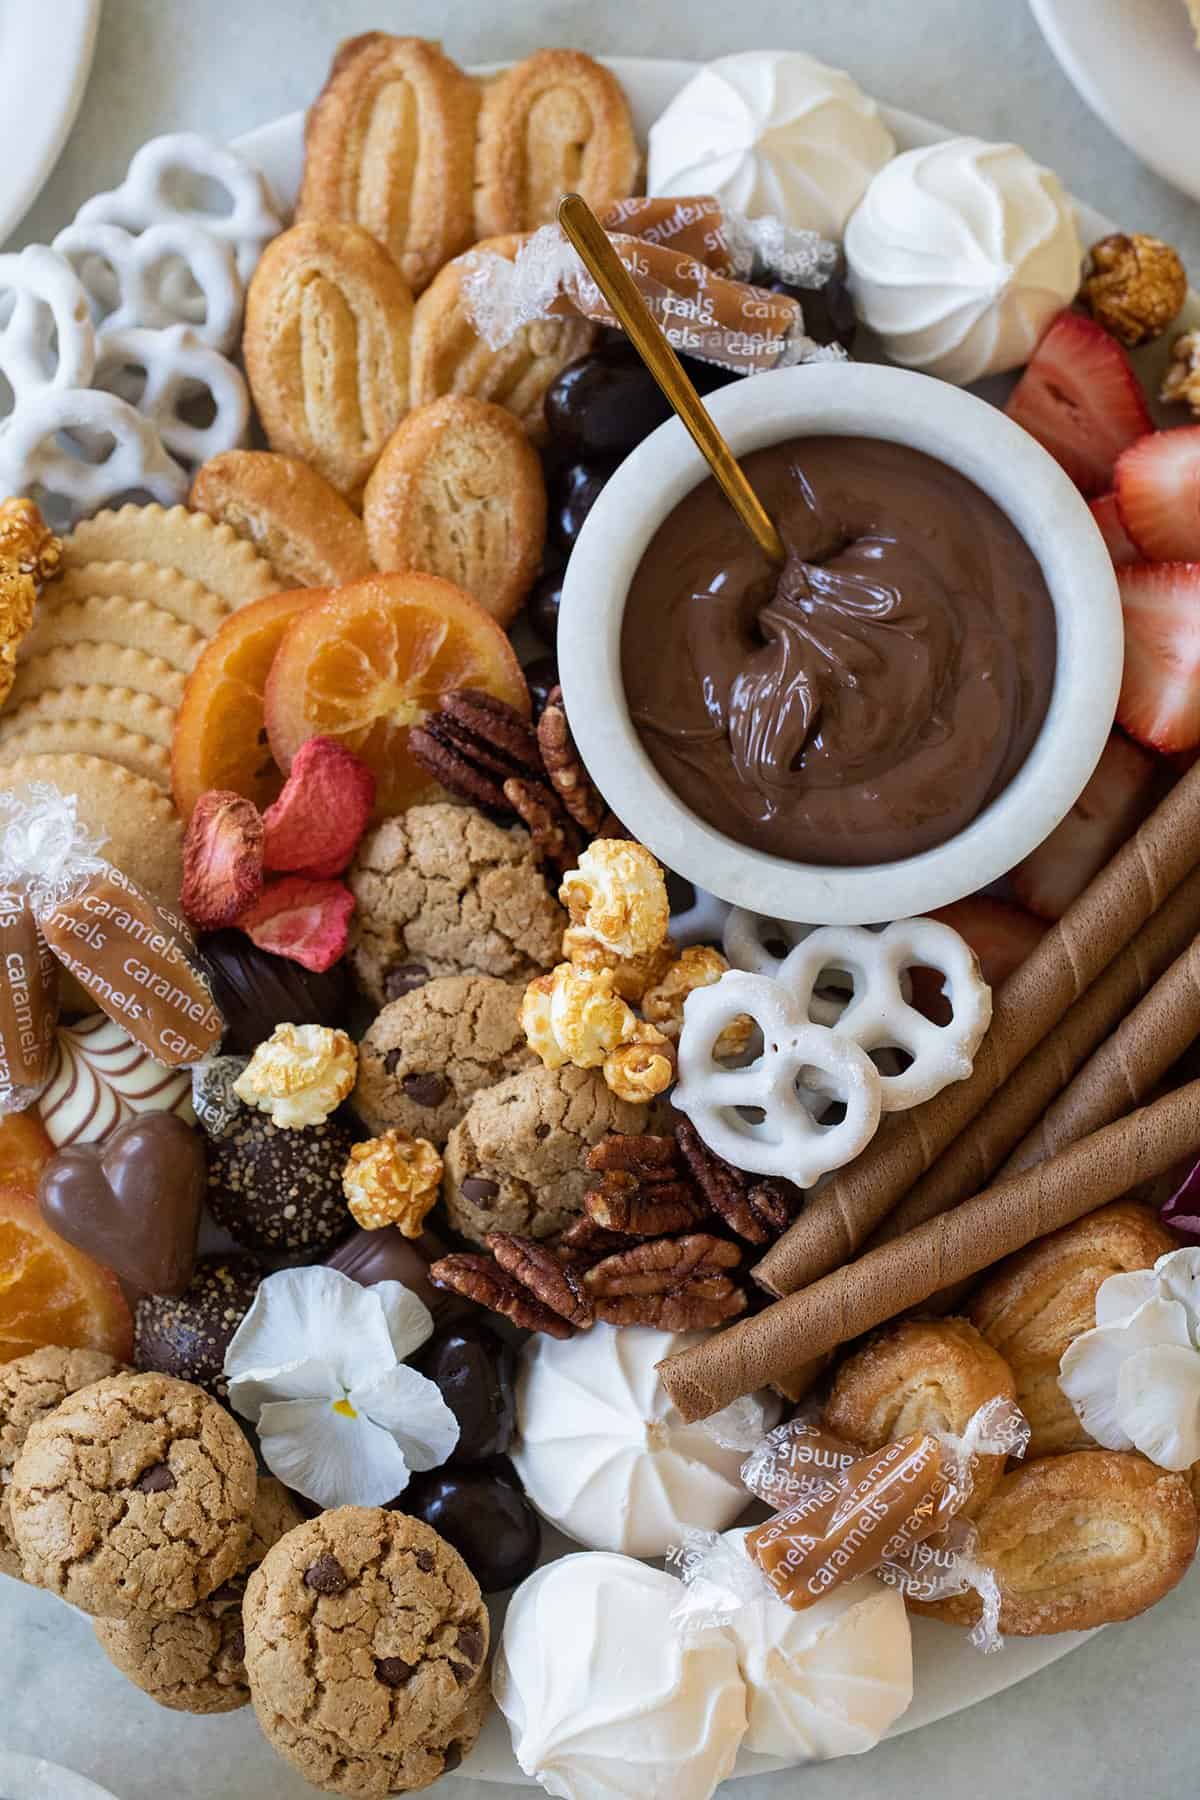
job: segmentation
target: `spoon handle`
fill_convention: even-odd
[[[571,193],[562,196],[557,210],[559,223],[651,374],[688,430],[735,511],[764,554],[776,565],[787,560],[783,541],[684,370],[676,354],[588,204],[580,195]]]

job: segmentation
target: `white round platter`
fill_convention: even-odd
[[[1197,132],[1200,127],[1200,52],[1182,0],[1043,0],[1030,0],[1031,10],[1053,54],[1082,99],[1101,120],[1149,168],[1187,194],[1200,201],[1200,157],[1197,153]]]
[[[75,118],[91,67],[102,0],[0,0],[0,245],[8,237],[35,200],[55,164]]]

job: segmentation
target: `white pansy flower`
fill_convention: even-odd
[[[1137,1450],[1160,1467],[1181,1472],[1200,1460],[1200,1247],[1187,1247],[1166,1254],[1150,1269],[1112,1276],[1097,1291],[1095,1328],[1080,1335],[1064,1352],[1060,1364],[1060,1384],[1085,1430],[1097,1443],[1114,1450]]]
[[[284,1270],[266,1277],[227,1349],[224,1366],[232,1408],[257,1426],[264,1462],[281,1481],[323,1507],[384,1505],[405,1489],[412,1473],[437,1467],[451,1455],[459,1436],[458,1422],[435,1384],[403,1362],[429,1338],[434,1324],[426,1306],[399,1282],[387,1281],[365,1288],[337,1270],[319,1265]]]

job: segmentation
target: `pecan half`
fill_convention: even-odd
[[[616,1252],[634,1247],[639,1240],[627,1233],[602,1227],[587,1216],[575,1220],[555,1240],[555,1250],[561,1261],[567,1261],[574,1269],[585,1268]]]
[[[798,1208],[798,1196],[790,1184],[779,1180],[752,1176],[735,1168],[711,1151],[703,1142],[691,1121],[682,1118],[676,1128],[676,1141],[687,1168],[713,1210],[739,1236],[753,1244],[772,1242],[791,1222]]]
[[[482,1306],[503,1316],[522,1329],[565,1339],[573,1335],[573,1326],[498,1265],[494,1257],[476,1253],[455,1253],[443,1257],[430,1266],[430,1280],[440,1289],[458,1293]]]
[[[560,874],[575,866],[583,844],[580,833],[559,802],[552,789],[542,780],[513,776],[504,781],[502,798],[508,809],[518,817],[530,833],[534,848],[541,860],[548,863]]]
[[[670,1294],[626,1295],[597,1299],[594,1306],[597,1320],[617,1327],[643,1325],[667,1331],[711,1329],[737,1317],[747,1308],[745,1292],[726,1277],[707,1277],[684,1285]]]
[[[615,1171],[627,1172],[641,1179],[676,1177],[680,1171],[679,1153],[675,1140],[670,1136],[646,1134],[609,1134],[590,1147],[585,1156],[585,1167],[596,1173]]]
[[[491,1233],[486,1240],[501,1270],[517,1281],[538,1300],[572,1325],[585,1328],[591,1324],[594,1316],[591,1302],[574,1267],[561,1261],[551,1249],[534,1239],[517,1234]]]
[[[737,1245],[707,1233],[693,1233],[674,1238],[650,1240],[608,1257],[586,1272],[583,1278],[586,1289],[595,1297],[608,1299],[625,1295],[664,1295],[676,1292],[697,1278],[718,1275],[741,1264],[742,1252]]]
[[[512,706],[484,692],[461,688],[443,696],[436,711],[410,733],[408,744],[415,761],[455,795],[508,818],[515,809],[505,796],[504,787],[509,778],[526,776],[541,781],[543,772],[537,738],[532,728]]]
[[[599,1186],[585,1192],[584,1204],[588,1217],[601,1227],[641,1238],[649,1238],[689,1230],[710,1215],[708,1204],[689,1183],[682,1181],[665,1181],[642,1186],[634,1175],[614,1170],[601,1175]]]
[[[590,838],[598,835],[610,815],[609,810],[590,778],[571,735],[563,703],[561,687],[556,686],[549,694],[537,727],[537,739],[545,771],[555,792],[570,815]]]

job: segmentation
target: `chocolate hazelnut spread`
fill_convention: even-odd
[[[740,843],[796,861],[839,866],[894,861],[941,844],[965,827],[1006,787],[1025,760],[1042,724],[1053,687],[1056,641],[1053,605],[1037,560],[1009,519],[975,484],[943,463],[908,447],[870,438],[820,436],[790,440],[746,456],[743,467],[790,550],[782,573],[770,567],[709,478],[684,497],[659,527],[635,573],[622,624],[622,674],[631,716],[645,750],[668,785],[702,819]]]

